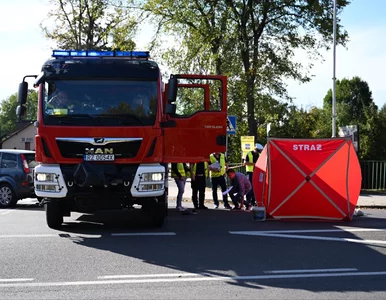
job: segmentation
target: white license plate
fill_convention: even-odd
[[[115,157],[114,158],[114,154],[85,154],[84,157],[84,161],[114,161]]]

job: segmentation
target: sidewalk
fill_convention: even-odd
[[[386,208],[386,195],[368,195],[364,194],[360,196],[356,207],[365,208]],[[176,196],[178,192],[178,190],[174,180],[169,179],[169,201],[176,200]],[[183,201],[187,201],[191,202],[192,194],[191,185],[189,180],[185,187],[185,191],[183,197]],[[206,188],[205,197],[206,202],[213,204],[212,190],[210,188]],[[222,203],[222,196],[220,188],[218,190],[218,198]]]

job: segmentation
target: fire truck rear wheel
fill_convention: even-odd
[[[59,229],[61,226],[63,222],[63,214],[61,206],[59,201],[56,201],[51,199],[45,204],[46,220],[47,224],[49,228],[55,229]]]

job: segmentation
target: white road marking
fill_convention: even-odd
[[[357,276],[386,276],[386,271],[379,271],[377,272],[351,272],[337,273],[291,274],[262,275],[242,276],[235,276],[231,277],[227,276],[206,276],[175,278],[157,278],[116,280],[84,281],[60,282],[45,282],[23,283],[14,283],[0,284],[0,288],[13,287],[47,287],[70,286],[100,285],[127,284],[150,283],[180,282],[218,281],[232,281],[255,280],[285,279],[308,278],[348,277]]]
[[[101,279],[110,279],[129,278],[141,278],[168,277],[182,277],[197,276],[201,276],[200,274],[194,273],[171,273],[167,274],[149,274],[129,275],[117,275],[99,276],[96,278]]]
[[[234,234],[241,234],[256,235],[265,234],[284,233],[322,233],[327,232],[325,233],[332,232],[373,232],[386,231],[386,229],[370,228],[357,228],[345,227],[341,227],[338,229],[327,229],[305,230],[283,230],[261,231],[233,231],[229,233]]]
[[[177,234],[174,232],[140,232],[138,233],[112,233],[111,236],[173,236]]]
[[[318,236],[295,235],[287,233],[309,233],[340,232],[360,232],[385,231],[386,229],[366,228],[352,228],[348,227],[344,228],[343,227],[339,229],[334,229],[300,230],[288,230],[266,231],[229,231],[230,234],[241,235],[259,236],[270,237],[276,237],[294,239],[318,240],[325,241],[329,241],[348,242],[364,244],[379,244],[383,245],[386,244],[386,241],[382,240],[365,240],[349,238],[341,238]]]
[[[0,216],[8,214],[12,212],[13,211],[15,210],[6,210],[4,211],[0,211]]]
[[[86,221],[71,221],[72,223],[79,224],[90,224],[99,225],[103,225],[105,224],[100,222]]]
[[[348,238],[336,238],[332,237],[312,236],[295,235],[285,234],[274,234],[262,233],[260,234],[256,233],[252,234],[242,233],[236,233],[234,232],[230,234],[251,235],[257,236],[272,237],[276,237],[294,239],[318,240],[325,241],[349,242],[355,243],[366,244],[379,244],[383,245],[386,244],[386,241],[378,240],[364,240]]]
[[[28,281],[32,281],[35,279],[31,278],[10,278],[4,279],[0,278],[0,283],[5,282],[19,282]]]
[[[57,234],[22,234],[18,235],[0,235],[0,238],[33,238],[50,237],[59,237],[59,235]]]
[[[358,271],[358,269],[356,268],[335,268],[333,269],[309,269],[289,270],[278,270],[264,271],[264,273],[269,274],[282,274],[301,273],[319,273],[338,272],[343,272]]]
[[[102,235],[82,234],[71,234],[64,232],[59,232],[61,233],[53,234],[20,234],[4,235],[0,235],[0,238],[44,238],[48,237],[65,238],[99,238],[103,237]],[[110,235],[105,235],[105,237],[111,236],[112,237],[135,236],[174,236],[177,234],[174,232],[141,232],[133,233],[135,232],[131,233],[113,233]]]

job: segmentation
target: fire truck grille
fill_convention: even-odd
[[[142,143],[142,138],[108,138],[104,139],[92,138],[56,138],[57,145],[62,156],[66,158],[81,158],[85,154],[114,154],[116,158],[133,158],[137,156],[139,150]]]

